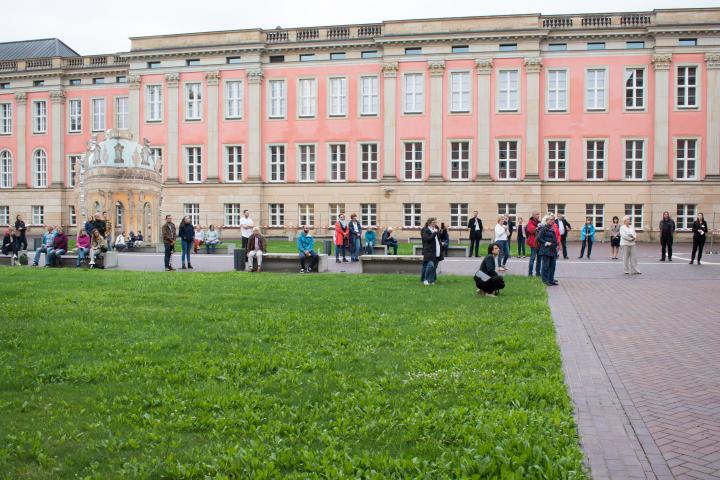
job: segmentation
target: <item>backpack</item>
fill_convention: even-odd
[[[544,232],[545,227],[544,225],[542,226],[538,226],[535,232],[534,245],[532,246],[536,249],[540,249],[540,244],[539,239]]]

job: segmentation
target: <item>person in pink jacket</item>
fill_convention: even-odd
[[[76,241],[77,255],[76,268],[80,267],[82,260],[88,257],[91,241],[90,237],[84,229],[78,233]]]

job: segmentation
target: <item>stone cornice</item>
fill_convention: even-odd
[[[205,74],[205,78],[208,86],[217,86],[219,82],[220,76],[220,75],[219,71],[210,71]]]
[[[443,76],[445,71],[445,61],[428,61],[428,67],[430,76]]]
[[[479,58],[475,60],[475,65],[478,75],[488,75],[492,73],[493,62],[493,58]]]
[[[705,61],[708,69],[720,69],[720,52],[705,53]]]
[[[525,73],[540,73],[542,66],[542,58],[538,57],[528,57],[524,58]]]
[[[652,63],[655,70],[669,70],[672,62],[672,54],[655,54],[652,58]]]
[[[169,88],[177,88],[179,83],[179,73],[167,73],[165,76],[166,83]]]
[[[17,104],[20,105],[26,105],[27,103],[27,93],[23,92],[17,92],[19,93],[15,93],[15,99]]]
[[[397,77],[397,74],[399,66],[399,62],[387,62],[382,64],[382,70],[384,78],[393,78]]]
[[[260,84],[262,81],[264,75],[262,69],[256,68],[247,71],[246,77],[249,84]]]
[[[235,46],[228,46],[224,48],[212,47],[179,47],[176,49],[171,49],[153,50],[130,52],[123,54],[129,61],[136,60],[147,60],[167,58],[189,58],[201,56],[239,55],[251,53],[262,53],[266,45],[255,44],[255,45],[245,47]]]
[[[64,90],[60,89],[50,90],[50,95],[51,103],[56,104],[64,104],[66,99],[65,93]]]

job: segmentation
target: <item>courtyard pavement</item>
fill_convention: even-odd
[[[594,479],[720,479],[720,254],[706,255],[702,266],[688,265],[690,244],[676,244],[674,262],[658,262],[659,248],[653,244],[638,246],[640,276],[623,275],[621,260],[610,260],[608,244],[595,244],[593,260],[577,259],[578,245],[570,245],[570,259],[558,261],[556,276],[561,285],[548,288],[551,312],[555,323],[567,385],[575,405],[575,415],[587,463]],[[120,269],[162,271],[162,254],[120,254]],[[195,271],[232,271],[232,257],[228,255],[193,256]],[[480,259],[449,259],[441,263],[439,283],[443,274],[472,275],[480,265]],[[336,263],[332,259],[328,265],[331,272],[358,273],[359,263]],[[508,274],[526,275],[528,259],[510,259]],[[180,265],[179,255],[174,256],[173,265]],[[502,301],[498,299],[478,299],[482,301]]]

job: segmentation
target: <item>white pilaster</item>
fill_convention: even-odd
[[[15,94],[17,117],[16,135],[17,141],[17,157],[16,161],[17,169],[17,188],[25,188],[27,185],[27,177],[26,173],[27,169],[26,146],[26,121],[27,99],[27,94],[23,92]]]
[[[720,53],[706,53],[705,58],[707,69],[707,139],[706,156],[707,160],[706,169],[706,177],[715,177],[717,180],[720,176],[720,138],[717,136],[720,135]]]
[[[218,71],[207,72],[205,76],[207,83],[207,101],[208,107],[207,112],[207,148],[208,172],[206,182],[215,184],[218,180],[218,121],[218,99],[219,95],[218,88],[220,75]]]
[[[383,63],[382,69],[384,78],[383,91],[383,123],[384,127],[383,142],[383,179],[387,181],[396,181],[395,151],[396,147],[396,114],[397,80],[398,62]]]
[[[477,144],[477,180],[489,180],[490,176],[490,132],[491,110],[490,97],[491,99],[491,77],[493,62],[491,58],[481,58],[476,60],[477,77],[478,119]]]
[[[655,95],[654,104],[654,165],[653,180],[667,179],[668,175],[668,157],[669,123],[668,119],[669,111],[669,95],[670,91],[669,78],[669,72],[673,57],[669,54],[653,55],[652,61],[654,69]]]
[[[262,85],[263,73],[260,67],[247,71],[248,95],[249,99],[248,106],[248,127],[249,131],[248,140],[248,176],[247,181],[250,183],[259,183],[261,179],[262,146],[261,142],[262,102]]]
[[[179,166],[181,162],[178,152],[179,132],[178,128],[179,120],[179,99],[178,95],[179,77],[179,73],[171,73],[166,74],[167,102],[168,107],[167,118],[168,129],[167,132],[167,167],[167,183],[178,183],[178,176]]]
[[[129,127],[135,141],[140,141],[140,126],[141,78],[139,75],[132,75],[128,77],[129,89]]]
[[[529,57],[524,60],[526,79],[526,130],[525,153],[526,164],[525,175],[525,180],[534,180],[538,178],[539,171],[538,167],[539,157],[539,125],[540,103],[540,72],[542,65],[542,60],[538,57]]]
[[[63,90],[59,89],[50,91],[52,127],[51,137],[52,151],[51,162],[52,160],[51,183],[53,187],[62,188],[64,185],[64,160],[65,156],[64,145],[65,132],[64,129],[65,107],[65,94]]]
[[[442,61],[429,61],[430,87],[430,145],[429,149],[430,161],[430,181],[442,181],[443,136],[443,81],[445,69],[445,63]]]

